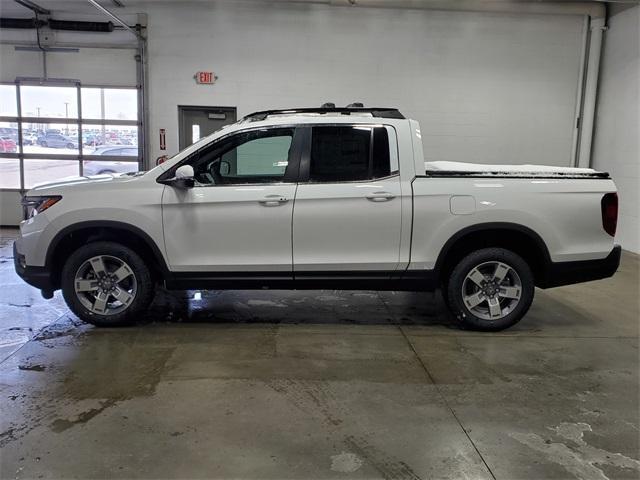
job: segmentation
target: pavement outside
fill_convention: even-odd
[[[16,230],[2,230],[0,244],[0,478],[100,478],[377,479],[459,478],[478,479],[639,478],[639,259],[625,251],[620,270],[612,279],[537,292],[532,310],[519,325],[500,333],[481,333],[458,330],[447,315],[439,295],[386,292],[299,291],[160,292],[148,314],[132,328],[98,329],[81,323],[67,311],[59,292],[48,302],[14,274],[10,246]]]

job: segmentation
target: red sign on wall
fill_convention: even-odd
[[[202,71],[201,72],[197,72],[195,76],[196,82],[196,83],[201,84],[213,84],[217,78],[214,74],[214,72],[210,72]]]
[[[163,128],[162,127],[159,131],[160,145],[160,150],[166,150],[166,130]]]

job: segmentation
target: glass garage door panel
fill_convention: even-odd
[[[18,115],[17,114],[16,87],[12,85],[0,85],[0,116],[10,116],[14,117]]]
[[[83,175],[87,176],[105,174],[114,174],[136,172],[140,170],[137,161],[116,160],[108,161],[101,161],[87,160],[83,162]]]
[[[25,123],[23,132],[24,136],[23,143],[23,152],[27,154],[52,155],[79,155],[78,136],[78,129],[77,124],[35,124]]]
[[[123,120],[136,121],[138,117],[137,106],[137,90],[133,89],[115,88],[111,89],[107,88],[81,88],[82,100],[82,115],[84,119],[113,120]]]
[[[105,155],[128,156],[138,157],[138,128],[135,126],[93,125],[84,125],[82,130],[83,146],[83,155]]]
[[[55,181],[71,177],[77,177],[79,174],[79,161],[75,160],[42,160],[24,159],[24,174],[25,188],[31,188],[36,185]]]
[[[0,189],[20,189],[20,166],[18,158],[0,158]]]
[[[0,153],[11,154],[17,153],[18,147],[18,128],[17,123],[9,122],[0,122]]]
[[[20,90],[21,94],[21,99],[22,115],[28,117],[40,117],[63,118],[74,119],[78,117],[77,98],[78,91],[76,87],[29,86],[21,86]]]

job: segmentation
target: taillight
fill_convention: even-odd
[[[601,203],[602,222],[604,230],[611,236],[615,236],[617,224],[618,210],[618,197],[617,193],[608,193],[603,196]]]

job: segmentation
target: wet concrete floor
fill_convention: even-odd
[[[590,479],[639,478],[639,256],[624,253],[621,271],[612,279],[538,292],[532,310],[520,324],[505,332],[487,334],[457,330],[436,294],[323,291],[160,292],[148,314],[134,328],[98,329],[82,324],[69,313],[59,295],[47,302],[13,273],[10,245],[14,230],[1,230],[0,251],[0,478],[171,478],[303,479],[364,478],[402,479],[435,478],[504,479],[575,478]]]

